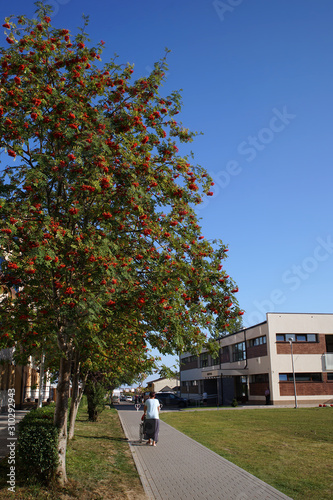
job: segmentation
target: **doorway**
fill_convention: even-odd
[[[247,376],[236,376],[235,379],[235,387],[236,397],[237,401],[239,401],[244,404],[244,403],[248,401],[248,393]]]

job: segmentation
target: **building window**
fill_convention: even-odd
[[[181,360],[181,364],[185,365],[189,363],[193,363],[197,358],[197,356],[188,356],[190,357],[182,358]]]
[[[269,381],[268,374],[266,373],[264,374],[259,374],[251,375],[250,378],[250,383],[268,383]]]
[[[219,365],[220,363],[220,355],[219,353],[214,357],[212,354],[211,359],[211,365]]]
[[[221,363],[228,363],[230,360],[230,355],[229,346],[225,346],[221,348]]]
[[[200,356],[200,365],[201,369],[203,367],[207,367],[208,365],[208,353],[202,353]]]
[[[241,361],[246,359],[246,353],[245,342],[241,342],[232,346],[233,361]]]
[[[327,380],[329,381],[333,381],[333,373],[328,373],[327,376]]]
[[[264,344],[266,344],[266,336],[262,336],[260,337],[259,337],[252,339],[249,340],[249,346],[252,347]]]
[[[317,335],[315,334],[276,334],[276,341],[279,342],[288,342],[290,338],[293,342],[317,342]]]
[[[308,334],[307,337],[307,342],[317,342],[317,335],[315,334]]]
[[[197,386],[197,381],[195,380],[191,380],[187,381],[182,381],[182,387],[186,387],[187,388]]]
[[[322,374],[320,373],[297,373],[296,372],[295,377],[296,382],[322,382]],[[293,374],[291,373],[280,373],[279,376],[279,380],[280,382],[289,381],[293,381]]]

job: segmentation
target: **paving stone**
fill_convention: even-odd
[[[4,459],[8,455],[9,451],[8,447],[8,443],[14,441],[14,437],[9,435],[8,430],[8,413],[1,413],[0,416],[0,461]],[[26,410],[15,410],[15,427],[16,433],[15,438],[17,438],[18,426],[18,422],[24,417],[27,412]]]
[[[142,412],[129,408],[123,409],[119,405],[118,412],[126,436],[139,474],[148,499],[153,500],[270,500],[286,500],[290,498],[269,485],[210,450],[162,421],[160,421],[159,441],[156,447],[150,446],[139,442],[139,426]]]

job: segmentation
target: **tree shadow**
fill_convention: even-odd
[[[136,446],[140,447],[142,446],[146,447],[147,446],[146,444],[146,440],[143,440],[141,443],[139,440],[135,440],[133,441],[129,441],[129,443],[131,446],[135,446],[136,448]]]
[[[104,435],[96,436],[91,436],[83,435],[78,433],[73,437],[81,438],[81,439],[100,440],[102,439],[103,440],[118,442],[128,442],[128,439],[126,438],[118,437],[102,436]]]

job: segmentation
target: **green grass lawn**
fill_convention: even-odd
[[[0,498],[6,500],[70,500],[74,499],[87,500],[144,500],[146,497],[129,448],[128,443],[124,435],[116,410],[107,408],[102,412],[97,422],[89,422],[87,418],[87,408],[84,404],[80,409],[77,420],[74,440],[69,443],[67,451],[67,473],[69,482],[65,490],[60,490],[55,486],[46,487],[36,484],[26,484],[17,472],[16,494],[9,492],[7,483],[8,463],[6,459],[0,462]]]
[[[195,440],[296,500],[333,500],[333,408],[312,408],[270,409],[224,409],[204,411],[188,411],[173,413],[161,413],[161,419]]]
[[[113,409],[106,408],[100,416],[98,421],[94,423],[87,421],[86,413],[82,410],[77,420],[75,437],[74,441],[70,443],[67,454],[67,476],[78,485],[85,488],[79,488],[78,497],[82,500],[82,492],[91,491],[91,499],[140,500],[145,496],[128,444],[121,427],[117,411]]]

